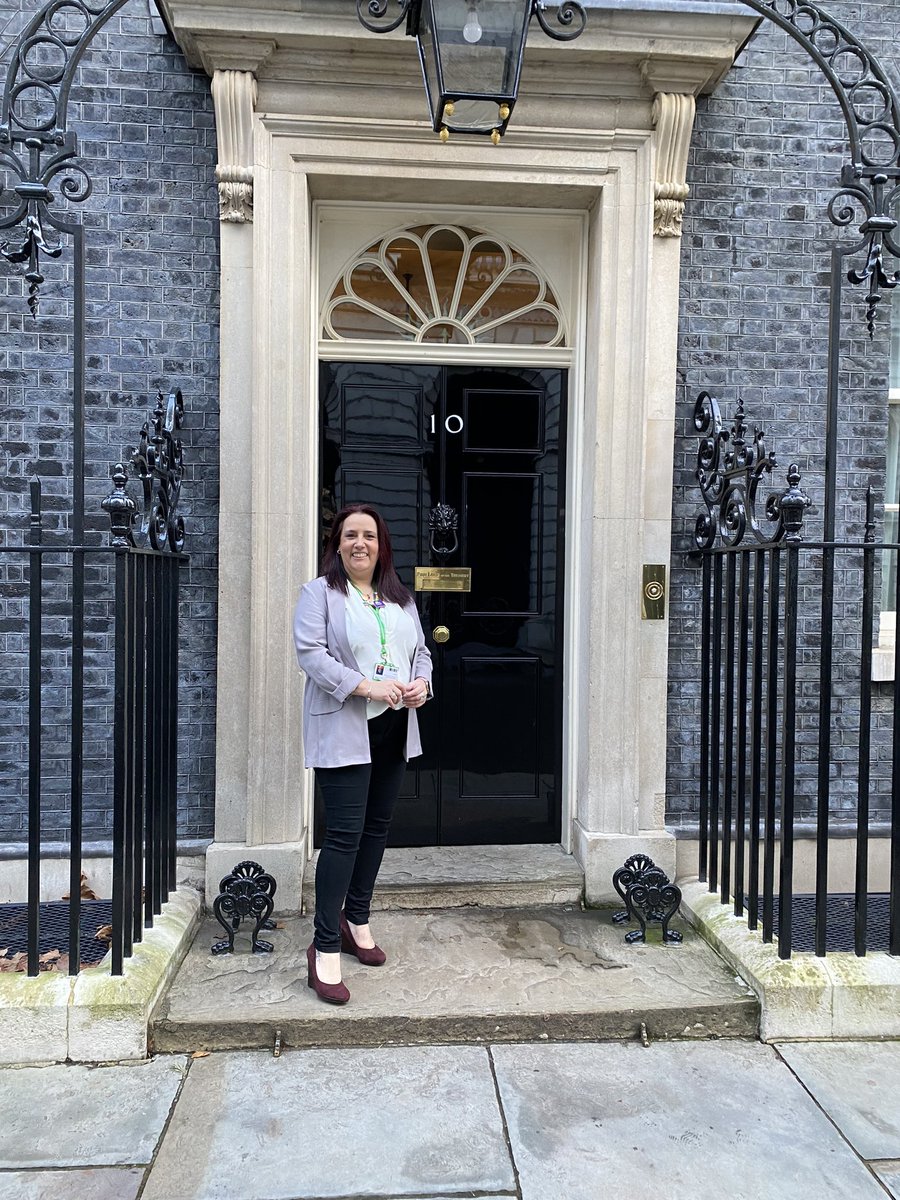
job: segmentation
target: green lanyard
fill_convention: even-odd
[[[374,592],[375,602],[370,602],[366,600],[362,593],[355,585],[351,584],[359,596],[365,606],[372,611],[378,625],[381,651],[379,661],[385,664],[389,664],[386,628],[379,607],[376,606],[378,597],[376,592]]]

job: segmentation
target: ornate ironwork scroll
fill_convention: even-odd
[[[139,446],[130,455],[134,474],[141,486],[142,506],[140,510],[127,491],[127,471],[123,462],[116,463],[111,473],[115,488],[101,505],[111,519],[113,546],[151,547],[158,551],[180,552],[184,545],[185,530],[183,517],[177,511],[183,474],[183,445],[175,432],[183,427],[185,409],[180,388],[165,397],[158,392],[156,407],[141,428]]]
[[[220,890],[213,904],[214,915],[224,929],[227,936],[213,944],[210,951],[215,955],[233,952],[235,935],[244,919],[253,919],[255,924],[251,937],[251,952],[256,953],[271,953],[274,948],[273,943],[259,939],[258,935],[261,929],[275,929],[275,924],[271,919],[277,885],[273,876],[265,872],[261,865],[250,860],[245,860],[236,865],[231,872],[220,881]]]
[[[842,249],[842,255],[866,256],[847,272],[847,278],[853,285],[870,284],[866,300],[866,322],[870,335],[874,335],[876,312],[884,291],[898,287],[900,272],[889,273],[885,264],[885,252],[900,259],[895,212],[900,192],[900,103],[882,66],[852,33],[811,0],[742,0],[747,5],[782,28],[799,43],[820,68],[841,105],[848,133],[851,161],[842,169],[840,189],[829,202],[828,215],[834,226],[847,227],[858,223],[860,242]]]
[[[625,937],[626,943],[646,942],[646,930],[648,922],[660,922],[663,944],[677,944],[683,942],[683,935],[679,932],[668,928],[669,922],[678,910],[682,897],[681,890],[671,882],[665,872],[646,855],[640,853],[631,856],[613,875],[613,886],[625,904],[625,909],[613,913],[612,920],[617,924],[637,919],[640,925],[639,929],[630,931]]]
[[[62,244],[50,231],[73,232],[63,217],[49,211],[54,198],[49,185],[58,177],[60,193],[70,202],[84,202],[92,192],[92,182],[84,166],[76,161],[78,150],[76,134],[67,128],[67,108],[73,77],[88,43],[126,0],[51,0],[32,19],[14,44],[0,104],[0,160],[18,181],[10,189],[19,197],[19,204],[0,224],[0,230],[20,231],[0,243],[0,254],[11,263],[24,265],[30,311],[37,314],[40,287],[44,280],[42,260],[61,257]]]
[[[386,33],[395,30],[406,20],[407,24],[407,34],[415,35],[419,27],[419,14],[422,0],[396,0],[396,7],[391,6],[390,0],[356,0],[357,15],[362,25],[371,32]],[[569,41],[578,38],[586,26],[586,15],[583,5],[576,0],[562,0],[557,7],[558,28],[550,23],[546,15],[546,0],[532,0],[530,16],[536,17],[543,31],[554,40]]]
[[[382,33],[390,32],[399,27],[407,18],[411,24],[418,11],[419,0],[396,0],[396,11],[394,15],[389,14],[390,0],[356,0],[357,15],[362,25],[371,32]]]
[[[543,31],[554,40],[563,41],[573,40],[580,36],[586,26],[586,14],[583,6],[575,0],[563,0],[557,7],[557,20],[562,29],[550,25],[545,15],[546,5],[545,0],[533,0],[532,7],[532,15],[536,17]]]
[[[765,519],[769,524],[769,529],[763,528],[758,511],[761,482],[771,476],[776,464],[776,456],[765,446],[765,432],[757,428],[749,441],[743,402],[739,400],[736,416],[730,428],[725,428],[718,402],[706,391],[698,396],[694,412],[694,426],[702,436],[698,452],[696,475],[706,510],[697,517],[694,534],[695,546],[702,551],[712,549],[718,535],[727,546],[736,546],[744,540],[748,528],[757,542],[762,545],[801,540],[803,513],[810,503],[809,497],[799,487],[801,475],[796,464],[790,464],[787,477],[788,487],[781,493],[770,493],[765,500]]]

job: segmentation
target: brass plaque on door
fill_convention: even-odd
[[[457,567],[415,567],[415,590],[433,592],[471,592],[471,568]]]
[[[645,620],[665,620],[666,580],[666,566],[661,564],[644,564],[643,571],[641,602],[641,617]]]

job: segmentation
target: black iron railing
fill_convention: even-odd
[[[28,614],[20,621],[26,666],[27,850],[27,972],[37,976],[48,950],[65,950],[71,975],[85,962],[81,890],[86,737],[94,748],[92,757],[111,764],[112,858],[111,972],[117,974],[175,886],[178,720],[178,627],[180,575],[189,558],[182,551],[185,530],[177,509],[183,468],[181,444],[176,434],[184,418],[180,391],[165,398],[160,394],[130,460],[144,496],[140,509],[126,488],[127,472],[121,462],[112,470],[114,490],[102,504],[112,522],[112,545],[102,546],[44,541],[40,481],[32,481],[27,544],[0,546],[0,596],[7,604],[21,600]],[[50,920],[49,906],[41,902],[42,815],[47,793],[41,777],[51,756],[45,753],[47,741],[68,746],[69,901],[67,946],[48,946],[41,930],[42,913]],[[87,610],[110,616],[108,635],[91,653],[91,720],[86,722],[85,615]],[[64,674],[67,700],[63,713],[57,700],[48,713],[43,694],[45,676]],[[56,666],[48,667],[46,625],[53,622],[52,649]],[[11,913],[4,934],[15,940]],[[52,913],[54,929],[59,929],[58,903]],[[108,719],[98,725],[97,710],[108,712]]]
[[[799,825],[814,821],[816,842],[815,896],[800,902],[804,914],[811,906],[814,925],[810,947],[818,956],[840,947],[864,956],[873,945],[900,954],[900,644],[894,650],[894,681],[874,712],[872,666],[877,636],[875,596],[880,556],[900,553],[900,544],[875,542],[874,498],[868,489],[864,540],[802,542],[803,513],[808,504],[796,465],[789,467],[786,490],[769,495],[762,516],[759,490],[776,465],[760,431],[748,442],[742,407],[730,429],[724,429],[716,400],[704,392],[697,401],[695,424],[702,436],[697,475],[707,505],[696,526],[695,543],[702,556],[700,791],[700,878],[769,942],[777,936],[780,957],[790,957],[802,925],[795,910],[795,844]],[[849,899],[829,889],[829,847],[836,832],[856,835],[852,944],[839,947],[833,935]],[[869,849],[874,815],[882,832],[885,808],[892,842],[887,895],[870,893]],[[883,808],[873,815],[872,794],[878,785]],[[836,600],[835,579],[847,584]]]

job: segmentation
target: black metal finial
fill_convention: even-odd
[[[804,513],[811,503],[810,498],[800,487],[801,474],[797,463],[790,463],[787,475],[788,487],[779,499],[778,506],[784,528],[784,542],[794,543],[802,541],[801,531]]]
[[[134,544],[133,531],[137,505],[126,489],[127,477],[126,468],[122,462],[117,462],[111,472],[114,489],[103,501],[101,506],[108,515],[111,523],[111,545],[118,547],[126,547]]]

